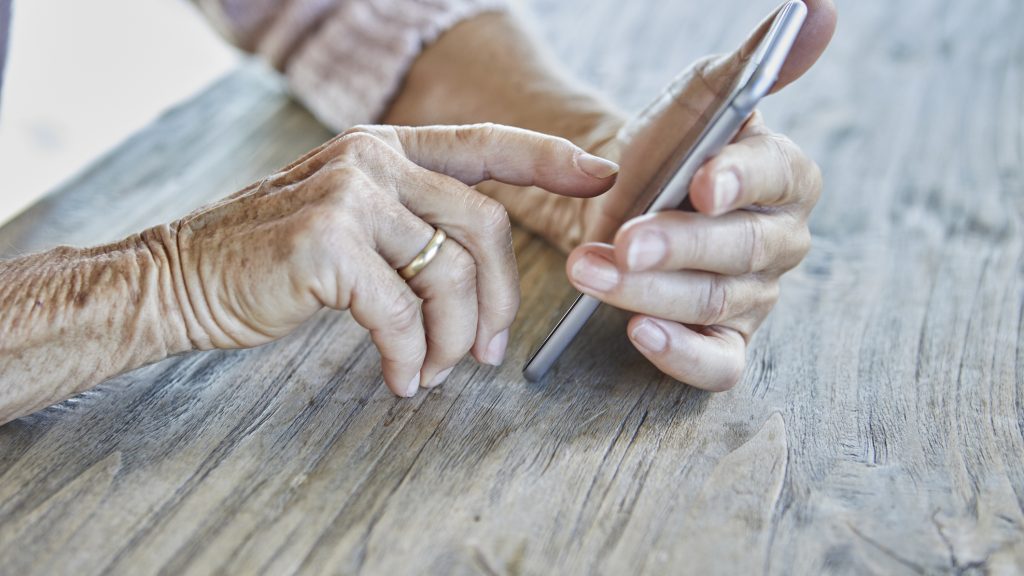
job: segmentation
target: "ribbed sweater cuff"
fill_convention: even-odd
[[[455,24],[482,12],[503,9],[505,0],[348,0],[340,4],[294,51],[283,65],[290,86],[296,97],[306,105],[318,119],[334,130],[341,130],[356,124],[377,121],[384,112],[400,86],[411,64],[422,50]]]

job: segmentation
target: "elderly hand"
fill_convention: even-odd
[[[800,262],[811,245],[807,219],[821,191],[821,176],[815,164],[788,139],[767,129],[759,115],[752,117],[735,142],[706,164],[694,177],[689,195],[698,212],[673,210],[631,219],[619,228],[611,244],[588,242],[571,251],[567,264],[568,277],[578,289],[616,307],[638,313],[628,323],[628,335],[633,344],[662,371],[696,387],[717,391],[733,387],[743,374],[747,342],[771,310],[779,295],[778,278]],[[621,199],[633,197],[637,183],[628,169],[647,159],[627,153],[623,155],[623,182],[605,202],[591,204],[601,210],[586,220],[594,226],[586,238],[604,238],[613,227]],[[641,148],[634,139],[631,151]]]
[[[580,232],[585,243],[571,251],[567,264],[569,279],[580,290],[614,306],[637,313],[628,324],[628,336],[638,350],[665,373],[697,387],[717,391],[733,387],[743,375],[747,343],[777,301],[779,277],[802,261],[811,244],[807,220],[823,185],[818,167],[790,139],[770,131],[756,112],[732,144],[698,170],[690,186],[690,199],[697,212],[669,211],[621,222],[645,184],[704,110],[726,91],[768,27],[765,21],[736,52],[724,57],[703,59],[678,78],[646,111],[623,127],[614,138],[596,149],[599,154],[621,161],[622,175],[608,195],[583,202]],[[777,84],[776,90],[800,76],[824,50],[834,27],[834,12],[829,4],[811,2],[811,14]],[[596,242],[613,239],[611,244]]]
[[[521,186],[535,185],[564,195],[591,196],[603,192],[614,182],[615,164],[591,155],[563,139],[494,124],[462,127],[367,127],[353,129],[315,150],[282,171],[224,201],[190,215],[162,231],[174,274],[174,286],[194,348],[231,348],[257,346],[288,333],[321,308],[350,309],[356,321],[368,329],[382,356],[384,379],[394,394],[412,397],[420,386],[438,385],[469,350],[481,363],[500,364],[519,301],[519,288],[506,209],[469,186],[490,178]],[[436,226],[449,234],[435,259],[407,283],[395,270],[408,264],[433,237]]]
[[[681,381],[709,390],[724,390],[737,383],[744,369],[746,345],[776,302],[779,276],[799,263],[809,248],[808,216],[821,191],[821,180],[817,166],[786,137],[770,132],[759,113],[752,116],[734,142],[697,172],[691,184],[690,199],[697,212],[673,211],[627,220],[637,197],[684,135],[689,133],[701,114],[724,94],[767,28],[769,17],[734,54],[698,61],[637,117],[627,122],[573,86],[564,86],[565,94],[549,101],[550,112],[519,113],[524,123],[548,132],[562,133],[602,156],[618,161],[623,169],[613,189],[598,198],[579,200],[491,184],[484,189],[505,204],[514,218],[570,253],[566,273],[577,288],[614,306],[637,313],[628,324],[628,335],[636,347],[665,373]],[[835,8],[829,0],[806,0],[809,15],[776,85],[777,90],[802,75],[825,50],[835,26]],[[521,53],[515,56],[529,64],[504,63],[505,76],[517,72],[516,83],[550,95],[553,78]],[[515,28],[493,21],[481,23],[476,34],[494,38],[504,29],[510,38],[501,48],[508,52],[515,44]],[[426,62],[423,74],[443,75],[445,64]],[[456,38],[440,49],[447,58],[457,57]],[[537,105],[536,97],[521,106]]]

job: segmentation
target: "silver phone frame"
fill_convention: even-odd
[[[675,152],[666,161],[660,173],[673,174],[668,178],[655,178],[651,184],[660,190],[642,214],[678,208],[686,199],[690,182],[694,174],[704,163],[732,141],[761,99],[770,92],[806,18],[807,8],[801,0],[790,0],[779,9],[769,29],[746,65],[729,97],[724,100],[694,143],[685,150]],[[524,366],[523,373],[527,380],[536,382],[544,377],[601,304],[600,300],[585,294],[580,294]],[[665,170],[673,166],[679,168]]]

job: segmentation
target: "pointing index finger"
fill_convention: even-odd
[[[413,162],[426,169],[447,175],[471,186],[490,179],[518,186],[536,186],[561,195],[577,197],[593,197],[610,188],[618,171],[616,163],[590,154],[565,139],[523,129],[493,124],[478,124],[463,126],[400,127],[380,126],[357,128],[378,136]]]

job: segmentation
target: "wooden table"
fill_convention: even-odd
[[[7,574],[289,572],[489,574],[775,573],[1006,573],[1024,569],[1024,348],[1019,347],[1024,311],[1024,172],[1024,4],[1015,0],[970,3],[917,1],[843,3],[837,41],[812,75],[765,106],[768,120],[806,147],[823,168],[828,186],[812,221],[816,244],[804,264],[784,281],[782,300],[753,343],[743,384],[727,394],[709,395],[665,379],[632,350],[623,334],[623,314],[603,311],[546,384],[532,385],[520,378],[521,363],[570,295],[560,254],[525,233],[515,234],[525,295],[508,362],[498,370],[463,361],[445,387],[411,401],[394,399],[380,383],[377,354],[363,331],[344,314],[324,313],[283,341],[252,351],[187,355],[120,377],[63,404],[0,428],[0,572]],[[260,177],[328,137],[328,133],[286,97],[277,79],[258,66],[245,66],[155,123],[0,231],[0,251],[9,255],[62,243],[96,244],[174,217]],[[543,32],[571,67],[628,107],[639,108],[681,67],[705,51],[729,49],[773,2],[769,1],[534,0]]]

